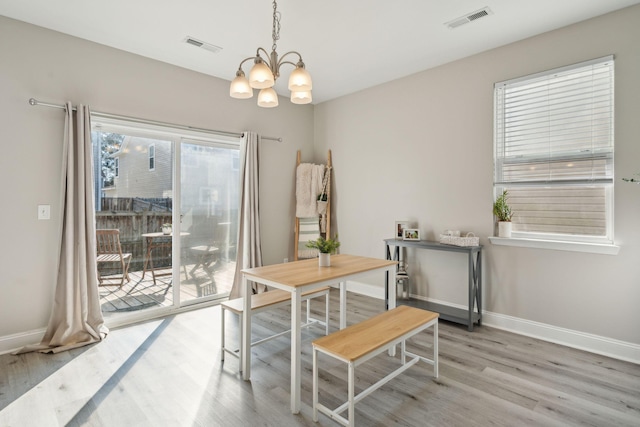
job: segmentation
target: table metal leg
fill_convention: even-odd
[[[389,273],[389,294],[388,309],[390,310],[396,307],[397,292],[395,267],[391,269],[390,268]]]
[[[243,274],[242,279],[242,289],[244,289],[244,304],[242,316],[243,316],[242,329],[242,339],[240,344],[242,348],[242,360],[241,362],[242,376],[245,381],[250,379],[251,351],[251,299],[252,291],[250,283]]]
[[[339,283],[340,293],[340,329],[346,328],[346,311],[347,313],[346,306],[346,282],[342,281]]]
[[[292,302],[291,349],[291,412],[296,415],[300,410],[301,390],[301,304],[301,292],[296,288],[291,296]]]

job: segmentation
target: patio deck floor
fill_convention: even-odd
[[[172,305],[174,299],[172,278],[170,274],[158,277],[158,274],[171,273],[171,267],[165,268],[156,270],[156,278],[155,285],[151,272],[135,271],[129,271],[130,281],[119,286],[120,279],[110,279],[108,275],[103,277],[103,284],[99,287],[101,310],[106,317],[118,313],[135,311],[153,307]],[[213,295],[227,296],[231,289],[235,270],[235,262],[222,262],[218,267],[214,268],[211,277],[203,268],[193,271],[193,265],[186,265],[180,269],[180,301],[183,302]]]

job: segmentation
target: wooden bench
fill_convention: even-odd
[[[359,323],[313,341],[313,420],[317,423],[319,411],[345,426],[355,426],[354,407],[357,402],[400,374],[420,360],[432,365],[435,379],[438,377],[438,314],[428,311],[408,306],[400,306]],[[342,361],[348,364],[348,401],[333,410],[318,402],[318,353],[323,353]],[[401,366],[380,380],[358,394],[354,396],[355,367],[367,361],[386,350],[394,349],[399,342],[401,346]],[[430,327],[433,327],[433,359],[428,359],[407,351],[405,343],[407,339]],[[348,408],[348,418],[339,415]],[[410,361],[406,362],[406,356],[412,357]]]
[[[301,327],[308,327],[315,324],[321,325],[325,327],[325,335],[329,334],[329,286],[301,294],[301,301],[306,301],[306,322]],[[267,292],[251,295],[251,316],[255,315],[264,311],[292,304],[291,303],[291,293],[278,289],[274,289]],[[228,348],[225,343],[225,313],[227,310],[238,315],[239,323],[239,338],[238,343],[242,343],[242,316],[244,304],[243,298],[238,298],[221,303],[221,336],[222,362],[224,362],[226,352],[242,361],[242,353],[240,348],[232,349]],[[310,300],[321,296],[325,296],[325,321],[312,318],[310,308]],[[251,343],[252,347],[263,343],[283,335],[290,333],[291,329],[277,333]]]

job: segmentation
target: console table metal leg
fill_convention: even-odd
[[[481,325],[482,319],[482,266],[481,251],[478,251],[476,259],[476,275],[477,293],[476,291],[477,297],[477,306],[479,317],[478,321],[478,325]]]
[[[385,309],[388,310],[389,308],[388,304],[389,300],[389,273],[387,270],[385,273]],[[385,247],[385,256],[387,260],[391,260],[390,248],[388,244],[386,244]]]
[[[468,330],[473,332],[473,316],[475,305],[474,279],[474,262],[472,253],[469,253],[468,260],[469,265],[468,266]]]

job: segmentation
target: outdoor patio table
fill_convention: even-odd
[[[355,280],[375,272],[389,272],[393,284],[395,281],[395,273],[397,262],[388,260],[341,254],[331,256],[331,267],[319,267],[317,258],[242,270],[242,286],[244,290],[244,295],[252,295],[251,282],[259,283],[290,292],[292,301],[291,308],[291,412],[295,414],[300,412],[301,368],[301,295],[306,292],[326,286],[339,283],[340,293],[340,329],[346,328],[346,281]],[[251,298],[244,298],[242,346],[243,359],[241,365],[244,380],[250,380],[251,350],[251,327],[250,304]],[[395,286],[391,286],[389,296],[388,309],[394,308],[396,301]]]

